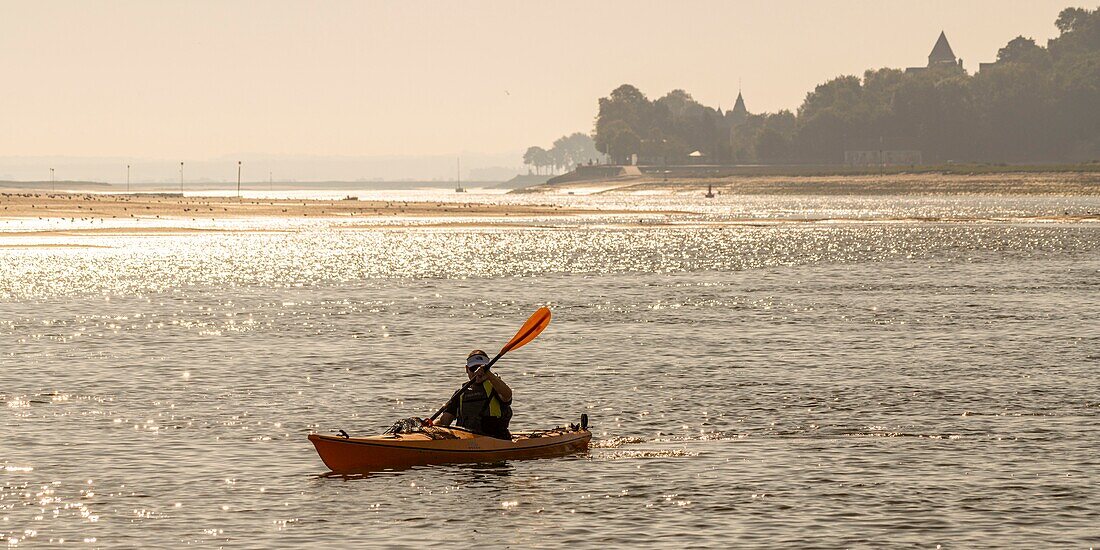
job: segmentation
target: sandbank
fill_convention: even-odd
[[[256,199],[224,197],[182,196],[174,194],[113,194],[17,192],[0,194],[0,218],[58,218],[82,220],[112,218],[172,218],[196,220],[260,217],[291,218],[319,218],[402,217],[454,217],[569,216],[585,214],[638,213],[629,211],[589,210],[550,205],[500,205],[452,202],[280,199]]]

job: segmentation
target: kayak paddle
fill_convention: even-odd
[[[528,319],[515,335],[486,366],[482,367],[484,372],[488,372],[493,365],[508,352],[519,348],[533,340],[548,326],[551,319],[551,311],[545,307],[541,307]],[[430,426],[434,420],[446,410],[457,397],[474,383],[473,378],[452,395],[445,405],[423,423]]]

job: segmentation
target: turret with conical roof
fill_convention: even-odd
[[[906,73],[917,73],[935,67],[955,66],[962,70],[963,64],[961,59],[957,59],[947,39],[945,32],[941,32],[933,48],[928,57],[928,63],[926,67],[910,67],[906,69]]]
[[[944,64],[957,64],[957,59],[946,37],[945,33],[942,30],[931,52],[928,57],[928,67]]]

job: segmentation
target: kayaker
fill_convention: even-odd
[[[483,367],[489,364],[489,356],[483,350],[474,350],[467,357],[466,368],[467,376],[475,382],[447,407],[436,424],[440,426],[448,426],[457,419],[457,425],[473,432],[483,434],[502,439],[511,439],[508,425],[512,416],[511,404],[512,400],[512,389],[492,371],[485,372]]]

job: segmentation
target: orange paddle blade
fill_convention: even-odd
[[[530,317],[511,340],[502,348],[500,353],[503,354],[523,346],[534,339],[549,325],[551,318],[551,313],[549,309],[545,307],[541,307]]]

